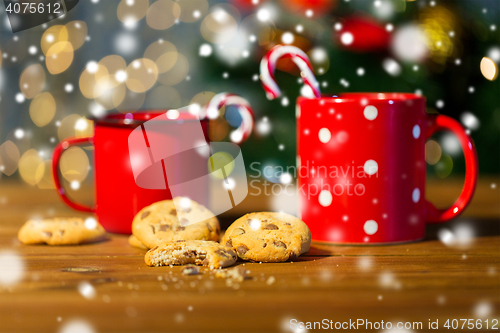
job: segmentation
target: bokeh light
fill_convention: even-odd
[[[203,20],[200,27],[201,33],[204,39],[212,43],[218,44],[222,44],[227,42],[233,38],[237,31],[238,25],[236,19],[232,16],[223,8],[219,6],[215,6],[211,11]]]
[[[177,4],[180,6],[181,12],[179,18],[180,21],[184,22],[189,23],[197,21],[203,17],[207,13],[209,6],[208,0],[177,0]]]
[[[443,6],[437,6],[435,7],[428,7],[421,12],[420,17],[420,26],[423,30],[426,36],[426,41],[430,56],[433,61],[438,64],[445,64],[446,60],[456,52],[457,48],[456,44],[458,40],[455,35],[457,31],[456,20],[455,15],[449,10]],[[450,36],[450,31],[454,31],[453,36]]]
[[[139,93],[126,89],[125,94],[120,103],[118,97],[117,99],[113,98],[113,102],[115,103],[115,108],[120,112],[124,113],[133,112],[139,110],[142,106],[145,100],[146,94],[143,92]]]
[[[39,64],[34,64],[27,67],[21,74],[19,81],[19,86],[22,93],[27,99],[31,99],[41,92],[45,85],[46,76],[43,67]]]
[[[210,101],[216,94],[216,93],[208,91],[204,91],[195,95],[191,100],[189,104],[192,105],[198,105],[201,107],[203,107],[207,105]]]
[[[92,137],[94,134],[94,122],[89,120],[85,117],[81,117],[76,121],[74,126],[75,132],[75,137],[79,138]]]
[[[147,12],[149,8],[149,0],[121,0],[117,8],[117,16],[119,20],[127,25],[137,22],[146,16]]]
[[[275,39],[277,35],[277,30],[273,22],[269,20],[263,21],[258,19],[257,15],[250,15],[244,18],[240,26],[240,30],[243,34],[247,34],[246,39],[251,42],[256,42],[260,45],[265,45],[269,43]]]
[[[231,174],[235,167],[234,159],[232,155],[226,152],[217,152],[210,157],[208,161],[208,172],[214,177],[219,179],[223,179]]]
[[[441,178],[445,178],[449,176],[453,168],[453,161],[450,155],[443,153],[440,160],[434,166],[436,174]]]
[[[395,56],[402,61],[413,62],[422,62],[426,57],[428,53],[428,43],[427,36],[421,26],[414,24],[407,24],[397,29],[391,41],[391,48]]]
[[[52,74],[58,74],[66,70],[71,64],[73,60],[74,56],[74,50],[70,42],[62,41],[52,45],[47,52],[46,57],[46,66],[48,71]]]
[[[126,71],[127,77],[126,84],[128,89],[134,92],[139,93],[145,92],[151,88],[155,84],[158,77],[158,70],[156,64],[152,60],[145,58],[135,60],[127,67]]]
[[[2,250],[0,253],[0,285],[8,287],[20,282],[24,275],[25,269],[25,265],[23,259],[16,253],[12,251],[8,250]]]
[[[144,58],[154,61],[157,67],[159,74],[164,73],[168,71],[173,68],[177,61],[178,55],[177,49],[171,42],[160,40],[155,42],[148,46],[148,47],[144,53]]]
[[[20,158],[20,152],[17,146],[12,141],[8,140],[1,145],[0,146],[0,156],[1,160],[0,171],[8,176],[12,175],[17,169]]]
[[[158,0],[151,5],[147,11],[146,20],[147,23],[152,29],[161,30],[167,29],[174,25],[179,18],[181,13],[181,8],[178,3],[171,0]]]
[[[427,163],[431,165],[435,165],[440,159],[442,154],[442,150],[441,147],[437,141],[433,140],[430,140],[426,142],[425,147],[425,158]]]
[[[109,88],[113,88],[119,85],[125,81],[120,75],[126,71],[127,67],[125,60],[121,56],[117,55],[110,55],[101,59],[97,64],[106,68],[107,75],[98,77],[97,81],[101,86],[105,86]]]
[[[65,25],[66,30],[68,35],[67,41],[71,43],[73,50],[77,50],[85,43],[88,32],[87,24],[83,21],[71,21]]]
[[[325,74],[328,70],[330,66],[330,63],[327,52],[322,48],[315,48],[306,53],[309,57],[313,66],[315,74],[320,75]]]
[[[51,122],[55,115],[56,111],[56,102],[51,94],[47,92],[39,94],[34,98],[30,104],[29,112],[32,120],[36,126],[41,127],[45,126]]]
[[[58,128],[58,137],[60,141],[61,141],[68,138],[75,137],[76,132],[75,129],[76,122],[82,118],[80,115],[76,114],[72,114],[67,116],[60,122],[60,124]]]
[[[34,149],[30,149],[24,153],[21,157],[19,161],[19,172],[22,179],[27,183],[31,185],[37,185],[36,177],[36,173],[38,168],[40,164],[43,164],[43,160],[38,151]]]
[[[51,47],[55,44],[60,42],[64,42],[68,41],[68,31],[66,27],[61,25],[55,25],[48,28],[43,34],[41,38],[41,49],[44,55],[46,55]]]
[[[498,74],[498,69],[496,64],[494,61],[487,57],[483,57],[480,63],[480,69],[483,76],[487,79],[491,81],[495,80],[497,78]]]
[[[127,89],[125,84],[121,84],[115,87],[106,86],[101,89],[101,94],[95,98],[96,103],[101,107],[106,110],[110,110],[114,108],[122,103],[125,97]]]
[[[148,95],[146,101],[146,108],[153,110],[176,109],[182,107],[181,97],[179,93],[175,88],[168,86],[160,86],[153,89]]]
[[[79,82],[79,86],[82,93],[86,98],[92,99],[100,96],[103,92],[103,87],[106,88],[108,84],[109,79],[109,75],[108,71],[106,67],[102,65],[92,63],[91,66],[87,65],[85,69],[80,76]]]
[[[69,182],[81,182],[87,177],[89,170],[90,163],[87,155],[83,149],[79,147],[70,147],[62,154],[59,165],[60,171],[64,178]]]
[[[186,57],[182,53],[178,53],[176,62],[172,69],[160,74],[158,77],[158,81],[163,84],[171,86],[179,83],[183,81],[186,77],[189,71],[189,63]]]

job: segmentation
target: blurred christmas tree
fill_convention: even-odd
[[[1,63],[0,106],[0,164],[5,175],[15,175],[18,167],[24,180],[31,184],[50,183],[49,163],[52,149],[61,140],[70,136],[92,135],[92,124],[81,117],[112,112],[133,113],[141,110],[177,108],[192,103],[204,104],[216,93],[227,91],[240,94],[250,101],[256,113],[256,132],[242,147],[247,165],[257,160],[266,165],[295,165],[295,98],[301,94],[302,84],[297,70],[289,60],[280,60],[276,76],[284,97],[268,102],[260,84],[258,74],[260,58],[275,44],[291,44],[303,49],[310,57],[323,93],[335,94],[344,92],[377,91],[413,92],[427,97],[429,112],[438,112],[457,118],[471,131],[477,147],[481,173],[500,174],[500,89],[497,77],[500,60],[500,36],[498,32],[500,5],[499,0],[415,0],[236,0],[218,1],[196,0],[94,0],[83,1],[65,16],[38,27],[14,34],[10,30],[4,8],[0,8],[0,17],[4,20],[0,36]],[[463,157],[456,139],[448,133],[440,133],[427,145],[429,166],[441,177],[462,173],[464,169]],[[212,121],[210,135],[212,140],[228,140],[231,126],[237,126],[240,118],[228,107],[224,119]],[[154,80],[146,73],[136,73],[132,79],[126,75],[135,62],[153,68]],[[102,78],[110,78],[105,88],[100,83]],[[78,181],[88,178],[86,172]],[[136,79],[143,85],[131,84]]]

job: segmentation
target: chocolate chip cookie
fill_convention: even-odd
[[[91,218],[86,219],[80,218],[51,218],[53,219],[35,220],[29,220],[22,226],[18,233],[18,239],[25,244],[38,244],[59,245],[74,245],[95,242],[102,240],[106,238],[106,233],[104,229],[95,219]]]
[[[132,228],[133,235],[143,244],[147,247],[151,248],[168,242],[182,240],[206,240],[217,241],[219,238],[220,228],[218,220],[212,212],[203,206],[193,201],[183,197],[177,197],[171,200],[160,201],[142,209],[135,217],[133,221]]]
[[[212,269],[220,268],[229,266],[235,263],[237,259],[236,253],[233,250],[213,241],[187,240],[188,241],[171,242],[157,246],[149,250],[145,256],[145,261],[148,266],[186,265],[191,264],[210,267]]]
[[[308,227],[303,221],[295,217],[285,213],[263,212],[258,212],[245,215],[234,222],[226,231],[221,243],[226,246],[235,250],[241,259],[259,262],[283,262],[289,260],[293,260],[310,249],[311,235]]]

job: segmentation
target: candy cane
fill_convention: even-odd
[[[238,95],[230,93],[219,93],[212,98],[202,113],[202,117],[208,117],[210,120],[219,117],[219,109],[224,106],[228,106],[233,105],[238,107],[238,111],[242,118],[242,121],[239,127],[231,133],[230,137],[231,141],[238,143],[242,142],[248,138],[252,131],[254,123],[253,118],[254,118],[254,114],[249,102],[242,97]]]
[[[320,98],[321,94],[319,89],[319,85],[313,73],[313,70],[309,59],[305,52],[294,46],[277,45],[270,50],[262,59],[260,65],[260,76],[261,82],[268,98],[269,99],[274,99],[280,96],[281,92],[275,80],[274,74],[277,62],[280,58],[291,58],[301,71],[301,76],[305,84],[311,88],[316,98]]]

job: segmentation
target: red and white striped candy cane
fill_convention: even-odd
[[[281,92],[275,80],[274,74],[278,60],[282,58],[291,58],[301,71],[301,76],[305,84],[311,88],[316,98],[320,98],[321,94],[319,89],[319,85],[314,75],[312,67],[309,59],[305,52],[295,46],[283,45],[276,45],[262,58],[260,65],[260,77],[262,85],[266,92],[268,99],[274,99],[280,96]]]
[[[237,107],[242,119],[240,126],[231,133],[230,136],[231,141],[238,143],[245,141],[250,135],[254,125],[254,113],[248,101],[239,95],[230,93],[219,93],[212,98],[206,107],[203,113],[203,117],[208,117],[210,120],[219,117],[219,109],[223,107],[233,105]]]

